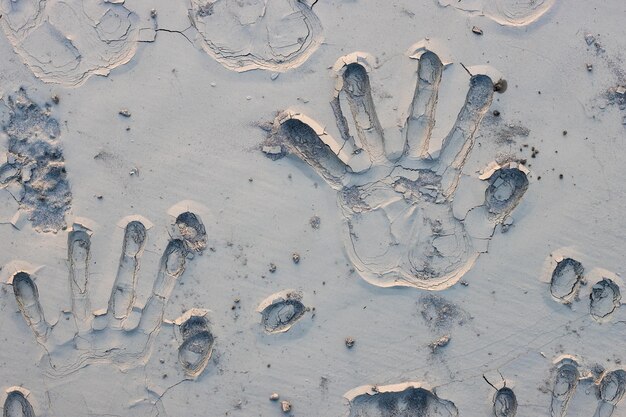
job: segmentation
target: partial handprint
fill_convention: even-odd
[[[29,272],[19,271],[14,274],[11,281],[19,310],[34,334],[36,340],[44,349],[42,361],[46,396],[54,413],[66,415],[98,415],[163,415],[158,394],[146,386],[145,368],[152,353],[152,346],[162,326],[164,313],[168,300],[192,256],[206,249],[207,236],[204,225],[196,213],[184,212],[176,218],[172,235],[162,255],[151,294],[142,310],[136,306],[136,291],[140,261],[147,239],[146,221],[135,219],[128,222],[125,228],[121,257],[106,311],[92,313],[89,292],[91,245],[90,230],[75,224],[68,236],[69,283],[71,298],[71,312],[63,312],[56,323],[52,324],[46,320],[39,298],[39,291]],[[214,341],[205,312],[195,308],[174,322],[182,339],[178,351],[179,363],[174,366],[182,367],[183,379],[194,379],[204,370],[211,355]],[[114,393],[106,398],[116,398],[113,404],[99,394],[104,390]],[[140,313],[138,321],[133,313]]]
[[[435,112],[444,65],[434,52],[425,49],[419,56],[416,89],[402,130],[404,146],[399,150],[387,141],[374,107],[365,55],[357,53],[342,57],[335,66],[338,82],[335,97],[331,103],[343,141],[336,141],[318,124],[306,116],[292,111],[283,112],[276,118],[269,145],[281,145],[281,152],[293,153],[312,167],[338,192],[338,199],[345,221],[345,245],[350,259],[362,277],[376,286],[409,286],[430,290],[440,290],[452,286],[469,270],[492,236],[496,225],[503,222],[517,205],[528,186],[526,172],[515,163],[495,167],[484,179],[489,180],[483,205],[472,209],[472,224],[453,211],[452,203],[459,184],[462,169],[474,144],[475,133],[492,100],[494,85],[490,77],[482,74],[471,76],[466,99],[449,133],[444,137],[439,154],[428,151],[435,123]],[[350,112],[351,122],[344,116]],[[277,150],[271,146],[265,150]]]
[[[591,415],[590,411],[591,406],[589,397],[595,397],[596,403],[593,417],[611,417],[624,396],[626,389],[626,371],[619,369],[609,371],[604,369],[601,365],[596,365],[589,369],[585,369],[580,365],[580,360],[570,355],[564,355],[555,359],[555,365],[550,410],[550,417],[564,417],[568,415],[568,410],[575,415],[582,415],[581,410],[570,410],[570,403],[577,392],[581,397],[580,406],[586,408],[584,415]]]
[[[542,280],[549,285],[550,296],[553,300],[565,305],[571,310],[575,311],[582,306],[588,311],[592,319],[600,324],[612,321],[614,316],[618,315],[623,316],[622,299],[620,285],[624,286],[620,275],[602,268],[594,268],[587,271],[579,259],[583,255],[568,247],[554,250],[546,259]],[[585,286],[589,282],[595,283],[590,288]]]
[[[445,7],[450,6],[469,13],[484,15],[502,25],[513,26],[525,26],[537,21],[555,5],[556,0],[472,0],[468,1],[448,0],[437,0],[438,4]]]
[[[45,1],[33,0],[0,0],[0,11],[3,17],[0,21],[0,25],[16,52],[35,75],[43,81],[73,86],[81,84],[92,75],[107,75],[113,68],[125,64],[134,56],[139,39],[138,17],[119,2],[95,2],[79,0],[49,0]]]
[[[190,0],[189,19],[198,32],[200,46],[225,67],[239,72],[260,69],[282,72],[298,67],[312,55],[322,42],[322,28],[318,18],[306,0]]]

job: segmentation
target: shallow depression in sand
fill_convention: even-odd
[[[481,13],[502,25],[517,26],[524,26],[535,22],[554,6],[557,0],[471,0],[467,1],[447,0],[436,0],[440,5],[447,6],[451,6],[463,11],[471,13]]]

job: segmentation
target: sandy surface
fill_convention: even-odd
[[[0,365],[5,417],[60,416],[433,416],[624,416],[626,309],[621,307],[624,285],[623,159],[626,115],[626,66],[623,55],[625,5],[620,2],[479,0],[377,1],[218,0],[214,2],[2,0],[0,4],[0,266]]]

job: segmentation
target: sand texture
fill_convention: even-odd
[[[276,416],[383,417],[626,417],[626,376],[625,189],[621,168],[626,164],[626,62],[624,58],[626,3],[553,0],[93,0],[0,0],[0,402],[4,417],[267,417]]]

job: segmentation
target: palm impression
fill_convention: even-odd
[[[63,312],[55,323],[47,321],[40,302],[39,290],[33,279],[33,273],[18,269],[10,278],[18,308],[26,323],[33,331],[36,341],[43,348],[42,365],[48,408],[66,415],[84,416],[87,409],[91,415],[124,415],[130,410],[136,415],[144,416],[163,415],[159,398],[154,388],[146,386],[146,367],[153,351],[154,342],[163,325],[165,308],[172,293],[179,282],[194,254],[199,254],[206,248],[207,234],[201,219],[194,213],[186,211],[176,217],[169,240],[161,256],[152,290],[143,308],[136,306],[136,293],[141,259],[148,236],[149,222],[142,218],[132,218],[126,224],[118,268],[106,310],[92,312],[89,295],[91,253],[91,231],[84,226],[74,225],[68,236],[68,254],[70,299],[71,311]],[[179,340],[177,364],[165,364],[176,368],[171,374],[180,374],[182,379],[194,379],[204,370],[211,356],[214,340],[206,310],[192,309],[174,322]],[[16,407],[33,407],[24,395],[17,391],[9,403]],[[107,403],[99,393],[103,390],[113,393],[115,404]]]
[[[508,224],[508,216],[517,205],[529,185],[525,168],[517,163],[492,164],[481,177],[488,181],[483,204],[462,213],[455,212],[452,202],[458,190],[462,169],[474,145],[475,133],[492,100],[495,83],[485,74],[471,75],[465,101],[449,133],[443,138],[440,151],[428,151],[436,123],[435,116],[440,85],[445,66],[436,53],[424,48],[414,58],[418,59],[416,87],[402,127],[402,144],[398,147],[392,140],[386,140],[386,133],[378,119],[370,85],[370,73],[367,54],[356,53],[340,58],[334,68],[337,79],[336,92],[331,104],[342,140],[336,140],[311,118],[293,111],[284,111],[275,120],[273,130],[264,150],[273,160],[287,153],[294,154],[313,168],[338,194],[338,202],[345,222],[344,239],[348,256],[362,277],[376,286],[408,286],[430,290],[445,289],[457,282],[473,265],[480,253],[485,252],[497,224]]]
[[[0,11],[3,17],[0,21],[0,25],[16,52],[35,75],[43,81],[73,86],[81,84],[92,75],[106,75],[113,69],[128,62],[135,54],[139,37],[139,18],[119,2],[115,1],[107,2],[75,0],[45,0],[0,0]]]
[[[511,26],[525,26],[531,24],[539,19],[551,9],[557,0],[470,0],[466,1],[450,0],[437,0],[438,4],[445,7],[450,6],[468,13],[473,14],[483,15],[496,22],[502,25]]]
[[[191,0],[189,15],[190,22],[198,31],[199,43],[206,52],[227,68],[239,72],[260,69],[283,72],[299,66],[303,63],[317,50],[323,39],[321,25],[311,6],[300,0]]]

